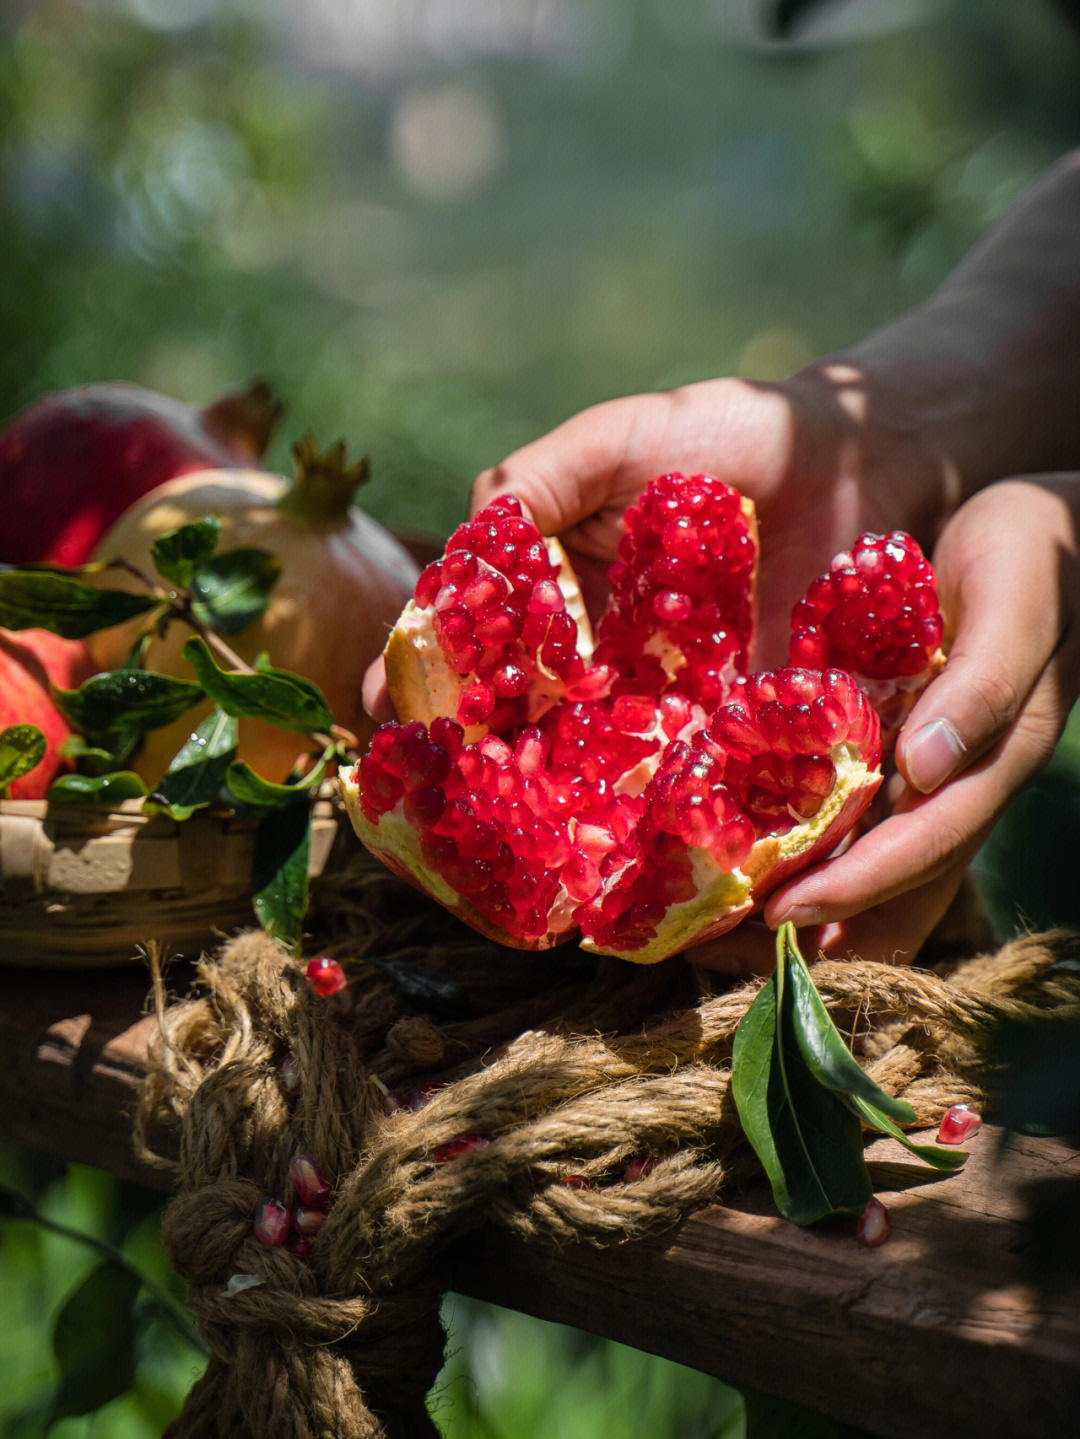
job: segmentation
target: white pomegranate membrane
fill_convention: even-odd
[[[424,694],[390,690],[403,722],[381,726],[366,757],[341,777],[349,812],[362,841],[394,869],[483,932],[518,947],[537,948],[582,934],[586,948],[654,961],[737,923],[780,880],[831,850],[868,804],[880,780],[881,725],[862,687],[834,661],[745,676],[753,633],[756,538],[752,508],[733,489],[710,477],[671,475],[656,480],[629,511],[594,654],[570,612],[565,574],[513,497],[503,497],[456,531],[443,558],[427,568],[387,652],[404,643],[425,654]],[[910,677],[918,642],[924,668],[941,635],[932,571],[908,536],[864,537],[810,592],[820,597],[838,574],[840,600],[830,607],[819,598],[813,627],[797,607],[792,645],[854,643],[861,665],[887,677],[880,653],[901,650]],[[907,614],[899,642],[882,610]]]

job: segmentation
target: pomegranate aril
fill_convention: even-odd
[[[414,602],[421,607],[428,607],[433,605],[442,585],[443,566],[437,561],[430,564],[421,571],[414,590]]]
[[[437,1164],[446,1164],[479,1147],[485,1147],[489,1142],[486,1138],[473,1134],[462,1134],[436,1145],[433,1152],[433,1158]]]
[[[270,1197],[263,1197],[256,1204],[254,1213],[253,1228],[256,1238],[266,1245],[271,1247],[286,1243],[291,1225],[291,1215],[289,1209],[277,1199]]]
[[[635,1183],[649,1176],[655,1168],[655,1163],[653,1159],[646,1157],[641,1157],[630,1161],[623,1172],[623,1183]]]
[[[665,590],[654,595],[652,599],[652,609],[657,618],[669,623],[677,623],[689,618],[693,608],[693,604],[689,595],[674,590]]]
[[[868,1247],[876,1247],[888,1240],[891,1230],[891,1219],[885,1206],[877,1198],[871,1198],[856,1224],[856,1235],[860,1243]]]
[[[296,1232],[309,1239],[314,1238],[319,1232],[326,1220],[326,1212],[324,1208],[318,1207],[310,1207],[301,1203],[297,1208],[293,1216],[293,1222]]]
[[[479,679],[474,681],[463,690],[458,700],[457,709],[457,718],[462,725],[469,727],[482,723],[490,716],[495,705],[495,692],[490,685]]]
[[[982,1121],[979,1112],[967,1105],[962,1104],[950,1107],[943,1116],[937,1135],[937,1143],[950,1145],[962,1143],[981,1126]]]
[[[562,593],[557,583],[551,579],[544,579],[537,584],[529,598],[527,608],[530,614],[536,616],[552,615],[564,611],[565,603]]]
[[[285,1247],[295,1256],[299,1258],[306,1258],[312,1249],[312,1241],[307,1236],[300,1234],[294,1230],[291,1230],[285,1241]]]
[[[302,1077],[298,1059],[294,1054],[290,1053],[283,1058],[279,1067],[279,1077],[281,1085],[284,1091],[291,1096],[299,1095],[302,1085]]]
[[[317,1157],[308,1153],[297,1153],[289,1163],[289,1175],[301,1204],[309,1208],[324,1210],[332,1196],[333,1189],[330,1181]]]
[[[444,748],[452,760],[456,758],[462,747],[464,735],[462,726],[453,719],[441,715],[432,720],[429,731],[432,741]]]
[[[308,962],[305,972],[307,981],[316,994],[323,998],[330,997],[346,988],[348,982],[341,965],[335,958],[319,957]]]
[[[571,1189],[588,1190],[594,1189],[595,1185],[591,1179],[587,1176],[579,1174],[567,1174],[560,1177],[559,1181],[561,1185]]]

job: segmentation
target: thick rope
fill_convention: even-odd
[[[319,951],[347,958],[351,986],[327,1001],[314,996],[299,964],[262,933],[244,933],[198,966],[193,996],[170,1005],[154,965],[158,1033],[136,1123],[142,1156],[172,1170],[180,1191],[164,1217],[164,1240],[213,1357],[168,1435],[177,1439],[412,1439],[435,1434],[424,1400],[442,1364],[437,1258],[452,1238],[490,1222],[537,1242],[601,1244],[643,1237],[715,1199],[727,1181],[752,1167],[729,1088],[732,1040],[757,985],[704,995],[692,970],[680,960],[645,968],[563,952],[529,956],[480,942],[366,860],[356,860],[347,886],[323,901]],[[820,962],[813,975],[830,1014],[879,1084],[913,1104],[919,1125],[933,1124],[951,1103],[983,1099],[987,1042],[1003,1019],[1080,1013],[1076,983],[1053,963],[1075,940],[1057,935],[1023,940],[941,974],[858,962]],[[326,1222],[306,1259],[259,1242],[252,1229],[259,1196],[291,1197],[288,1162],[298,1150],[316,1154],[335,1183]],[[473,1004],[474,1017],[444,1022],[407,1010],[385,970],[363,961],[410,958],[459,983]],[[440,1083],[420,1107],[387,1112],[387,1088],[409,1093],[434,1079]],[[486,1141],[443,1163],[436,1148],[463,1134]],[[629,1161],[642,1155],[654,1159],[653,1169],[634,1183],[620,1182]],[[280,1067],[288,1053],[299,1068],[299,1093],[289,1092]]]

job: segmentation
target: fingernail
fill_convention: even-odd
[[[939,787],[956,769],[967,751],[955,728],[947,719],[937,719],[922,727],[905,748],[905,766],[910,783],[922,793],[928,793]]]
[[[796,904],[775,918],[776,927],[784,923],[789,922],[797,928],[818,924],[821,919],[821,910],[819,906],[811,904]]]

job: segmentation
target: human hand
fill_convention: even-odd
[[[668,392],[619,399],[586,410],[479,476],[473,487],[471,509],[476,510],[504,491],[511,491],[526,505],[544,534],[558,535],[572,558],[593,615],[602,607],[605,573],[618,548],[623,512],[657,474],[670,470],[711,473],[754,499],[765,538],[759,568],[760,611],[755,661],[761,668],[785,662],[791,610],[810,579],[861,531],[905,528],[925,540],[941,517],[946,499],[941,469],[893,419],[883,425],[868,409],[858,372],[839,366],[808,371],[781,385],[720,378]],[[381,660],[370,669],[364,688],[364,704],[378,719],[392,716]]]
[[[1080,559],[1080,474],[1007,481],[989,487],[964,504],[947,525],[933,554],[944,611],[956,626],[947,667],[918,700],[901,733],[896,750],[896,773],[888,779],[875,812],[881,817],[844,852],[783,884],[765,903],[762,923],[749,922],[691,955],[698,963],[739,974],[767,972],[774,962],[774,928],[787,918],[803,929],[808,952],[910,962],[950,904],[968,864],[1011,796],[1049,759],[1080,689]]]

